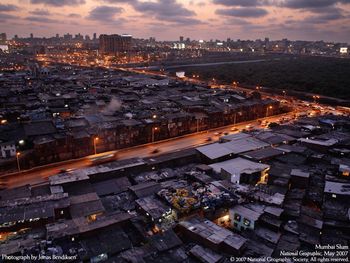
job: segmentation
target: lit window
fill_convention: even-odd
[[[250,226],[251,222],[251,221],[245,218],[244,217],[243,224],[246,226]]]
[[[234,220],[240,222],[241,220],[241,216],[240,215],[236,213],[234,216]]]

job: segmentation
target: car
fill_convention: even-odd
[[[239,129],[234,127],[230,129],[232,130],[230,131],[238,131]]]
[[[62,168],[64,169],[60,169],[59,173],[68,173],[73,171],[75,169],[67,168]]]
[[[219,136],[223,133],[221,132],[215,132],[214,134],[215,136]]]
[[[106,163],[109,162],[114,161],[118,159],[118,154],[116,153],[110,153],[112,154],[108,154],[96,157],[89,158],[91,162],[91,164],[89,165],[93,166]]]
[[[229,132],[224,132],[224,135],[229,135]]]
[[[206,140],[208,142],[212,141],[213,139],[211,137],[207,137]]]
[[[152,153],[150,154],[156,154],[160,152],[161,151],[157,148],[156,148],[150,152]]]

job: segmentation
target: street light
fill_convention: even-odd
[[[268,106],[266,109],[266,117],[268,117],[269,109],[272,110],[273,108],[273,106]]]
[[[153,127],[152,130],[152,142],[154,142],[154,135],[155,131],[158,131],[158,127]]]
[[[97,138],[96,136],[94,139],[94,154],[96,155],[97,154],[97,150],[96,145],[99,140],[98,136]]]
[[[152,119],[156,119],[157,117],[158,116],[154,114],[152,117],[154,118]]]
[[[16,152],[16,156],[17,164],[18,171],[19,173],[21,169],[20,168],[19,156],[22,154],[20,152]]]

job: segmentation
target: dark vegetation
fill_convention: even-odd
[[[274,59],[263,62],[242,64],[232,64],[203,67],[193,67],[184,69],[188,77],[193,74],[200,75],[201,79],[209,80],[215,78],[219,83],[226,84],[236,81],[243,85],[255,85],[286,90],[290,90],[314,93],[344,99],[350,99],[350,59],[333,58],[323,57],[305,57],[295,56],[291,57],[281,56],[278,60]]]

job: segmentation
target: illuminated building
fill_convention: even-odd
[[[340,54],[347,54],[348,52],[348,48],[346,47],[341,47],[340,50]]]
[[[99,52],[102,54],[114,54],[123,52],[127,52],[131,51],[132,47],[132,36],[130,35],[119,35],[115,34],[111,35],[107,35],[103,34],[105,35],[100,35],[99,42]]]

